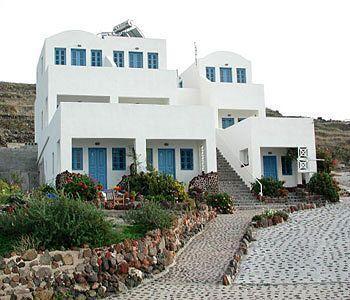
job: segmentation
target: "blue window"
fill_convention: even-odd
[[[193,149],[180,149],[181,168],[181,170],[193,170]]]
[[[91,50],[91,66],[102,66],[102,50]]]
[[[231,84],[232,80],[232,68],[226,68],[222,67],[221,69],[220,67],[220,81],[223,82],[230,82]]]
[[[86,64],[86,50],[84,49],[71,49],[71,65],[78,66],[85,66]]]
[[[247,118],[238,118],[238,122],[240,122],[246,119]]]
[[[237,83],[246,83],[246,69],[244,68],[238,68],[236,69],[237,73]]]
[[[83,148],[72,148],[72,170],[83,170]]]
[[[214,82],[215,82],[216,78],[215,77],[215,67],[206,67],[206,78],[211,81]]]
[[[222,118],[222,128],[224,129],[229,127],[233,125],[234,125],[234,118]]]
[[[291,175],[293,174],[292,165],[292,159],[290,157],[286,156],[282,156],[281,158],[282,170],[282,175]]]
[[[132,68],[143,68],[143,53],[141,52],[129,52],[129,67]]]
[[[64,48],[55,48],[55,64],[58,65],[66,65],[66,49]]]
[[[126,170],[126,149],[124,148],[112,148],[112,170]]]
[[[147,168],[153,168],[153,149],[151,148],[147,148],[146,151],[146,158]]]
[[[115,63],[117,67],[124,67],[124,51],[114,51],[113,54],[113,58]]]
[[[148,53],[148,68],[151,69],[158,69],[158,53]]]

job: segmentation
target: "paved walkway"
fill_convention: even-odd
[[[256,212],[252,211],[240,211],[233,215],[221,215],[212,223],[208,227],[204,233],[196,237],[178,258],[175,266],[170,269],[168,273],[156,280],[146,282],[128,294],[122,295],[118,299],[296,299],[350,299],[350,202],[338,204],[314,210],[305,211],[294,214],[289,222],[258,231],[257,241],[252,244],[247,255],[242,262],[240,272],[234,285],[225,287],[220,284],[221,277],[229,261],[246,224]]]

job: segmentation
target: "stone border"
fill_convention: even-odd
[[[264,227],[264,228],[276,225],[285,221],[281,217],[277,222],[273,222],[272,219],[266,220],[266,222],[260,224],[256,222],[251,221],[247,227],[241,239],[240,240],[238,249],[234,253],[233,257],[230,261],[228,266],[222,278],[222,284],[226,286],[231,285],[234,281],[238,273],[241,260],[243,256],[247,254],[250,243],[256,240],[254,236],[254,229]],[[305,203],[301,203],[297,205],[292,205],[280,210],[289,214],[295,212],[303,210],[314,209],[318,207],[324,206],[324,204],[317,203],[319,204],[311,203],[307,204]]]
[[[86,299],[107,297],[111,295],[115,296],[139,285],[145,279],[156,279],[164,275],[175,262],[175,257],[180,255],[196,235],[202,232],[206,225],[216,217],[216,212],[206,206],[200,210],[186,213],[177,218],[172,229],[168,230],[155,230],[147,233],[145,237],[138,240],[125,240],[124,242],[107,247],[92,249],[88,247],[66,251],[39,252],[34,250],[29,250],[21,255],[13,254],[6,258],[0,260],[0,299],[33,299],[46,300],[51,299],[59,293],[63,298]]]

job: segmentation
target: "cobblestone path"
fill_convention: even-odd
[[[248,254],[242,261],[241,268],[234,284],[227,287],[221,286],[221,277],[230,259],[244,228],[256,211],[240,211],[233,215],[222,215],[209,225],[205,232],[194,239],[177,259],[176,265],[170,268],[169,272],[156,280],[149,281],[132,290],[127,294],[121,295],[116,299],[294,299],[350,299],[350,202],[346,201],[342,203],[322,208],[295,213],[289,222],[268,228],[258,230],[257,241],[251,244]]]

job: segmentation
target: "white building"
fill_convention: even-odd
[[[247,184],[262,176],[272,176],[286,181],[286,186],[294,186],[302,181],[302,172],[308,174],[316,171],[316,161],[308,161],[307,157],[315,158],[315,144],[313,120],[305,118],[266,118],[265,113],[264,92],[263,85],[253,83],[251,65],[248,60],[232,52],[216,52],[198,60],[179,76],[176,70],[167,70],[166,40],[145,38],[139,30],[124,22],[111,33],[94,34],[82,31],[66,31],[46,39],[37,65],[37,96],[35,104],[35,136],[38,147],[38,159],[42,181],[52,182],[57,174],[63,171],[83,172],[100,181],[108,189],[118,183],[122,175],[129,173],[132,148],[137,153],[140,170],[145,170],[147,164],[186,183],[201,172],[216,171],[216,147],[220,150],[231,165]],[[305,162],[292,161],[285,158],[288,148],[305,147],[308,153]]]

